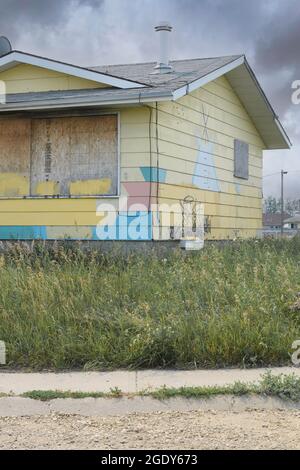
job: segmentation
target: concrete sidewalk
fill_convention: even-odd
[[[156,389],[164,386],[168,387],[197,386],[207,386],[232,384],[237,381],[244,382],[257,382],[268,369],[274,374],[289,374],[293,373],[300,378],[300,368],[290,367],[278,367],[280,368],[241,369],[197,370],[182,371],[176,370],[153,370],[131,371],[96,372],[39,373],[0,372],[0,393],[10,393],[18,395],[28,391],[39,390],[52,390],[67,391],[90,392],[107,392],[116,387],[124,393],[136,393],[148,389]]]
[[[142,397],[138,396],[132,397],[111,398],[55,399],[46,402],[20,397],[10,397],[0,398],[0,417],[42,416],[54,413],[66,415],[97,416],[122,416],[140,413],[169,412],[208,411],[212,410],[217,411],[224,411],[239,412],[247,410],[299,410],[300,406],[300,402],[291,402],[282,400],[278,398],[257,396],[223,396],[219,395],[206,399],[189,399],[180,397],[176,397],[165,400],[157,400],[150,397]]]

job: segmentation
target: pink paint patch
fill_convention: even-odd
[[[130,210],[130,206],[134,204],[140,204],[144,206],[149,210],[151,204],[155,204],[156,200],[157,183],[152,183],[151,199],[150,196],[151,182],[124,182],[122,184],[128,196],[128,210]]]

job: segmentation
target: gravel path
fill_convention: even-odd
[[[0,418],[0,449],[152,449],[296,449],[300,450],[300,412],[295,410],[273,411],[226,412],[202,411],[180,412],[160,412],[148,414],[140,414],[118,417],[102,417],[90,418],[55,414],[47,416],[31,417]]]

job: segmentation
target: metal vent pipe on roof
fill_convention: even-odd
[[[169,41],[169,33],[171,33],[173,28],[168,22],[160,22],[155,28],[155,32],[159,32],[160,38],[160,57],[155,69],[154,73],[169,73],[172,71],[172,67],[169,64],[169,49],[168,45]]]

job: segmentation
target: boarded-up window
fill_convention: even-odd
[[[0,119],[0,196],[16,197],[29,195],[30,177],[29,179],[30,167],[30,137],[31,129],[29,120],[11,119]]]
[[[248,179],[249,175],[249,145],[246,143],[235,138],[234,143],[234,176],[239,178]]]
[[[77,117],[38,119],[0,120],[0,196],[70,196],[99,195],[116,195],[118,190],[118,149],[117,118],[115,114],[105,116]],[[1,177],[8,183],[1,185]]]

